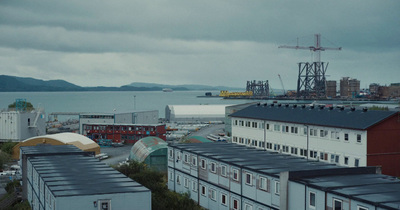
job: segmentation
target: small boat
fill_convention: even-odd
[[[170,88],[163,88],[162,91],[165,92],[172,92],[174,91]]]

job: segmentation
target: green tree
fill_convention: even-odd
[[[24,102],[22,103],[26,103],[26,107],[27,111],[29,111],[34,110],[34,109],[33,105],[29,102]],[[10,109],[16,108],[16,102],[13,103],[8,106],[9,110]]]
[[[7,153],[4,152],[0,150],[0,169],[3,170],[3,166],[4,164],[9,162],[11,158],[11,156]]]
[[[129,161],[129,164],[127,164],[116,167],[116,170],[131,178],[142,185],[151,190],[152,194],[152,209],[164,209],[168,210],[183,209],[193,209],[191,210],[204,209],[191,199],[189,193],[181,194],[174,192],[168,190],[167,185],[167,175],[164,173],[156,171],[152,169],[148,168],[146,164],[133,161]]]
[[[2,151],[9,154],[10,155],[12,155],[13,149],[13,148],[17,143],[18,145],[18,142],[14,142],[8,141],[10,142],[3,143],[1,147],[1,151]]]

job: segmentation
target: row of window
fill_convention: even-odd
[[[153,127],[133,126],[114,126],[110,125],[106,126],[104,125],[100,126],[94,125],[84,125],[84,130],[100,130],[104,131],[108,130],[113,131],[153,131],[156,129]]]
[[[267,130],[284,133],[287,133],[298,134],[301,128],[296,126],[291,126],[275,124],[274,125],[272,130],[272,126],[270,130],[270,124],[266,124],[257,122],[249,121],[238,120],[234,120],[234,125],[236,125],[244,127],[248,127],[264,129],[264,125]],[[328,130],[320,129],[309,129],[310,136],[312,136],[324,138],[329,138],[329,132]],[[330,131],[331,135],[330,134],[330,139],[340,140],[340,137],[339,132],[335,131]],[[356,134],[356,139],[357,143],[361,143],[362,139],[361,134]],[[308,128],[303,126],[302,131],[303,129],[302,135],[306,136],[308,132]],[[349,141],[349,135],[348,133],[344,133],[343,138],[345,141]]]
[[[205,197],[207,197],[207,193],[208,193],[208,197],[212,200],[217,201],[217,190],[210,187],[208,191],[207,190],[207,186],[200,184],[199,189],[200,187],[200,194]],[[220,203],[223,205],[228,206],[228,195],[224,193],[220,192],[220,197],[219,195]],[[234,198],[232,198],[232,209],[236,210],[240,209],[240,203],[238,199]],[[192,181],[191,188],[192,192],[199,193],[198,191],[197,184],[199,184],[195,181]],[[188,178],[184,177],[183,180],[183,186],[189,190],[190,183],[189,185],[190,181]],[[182,185],[181,175],[177,175],[176,178],[176,182],[178,185]],[[251,210],[253,206],[251,204],[245,203],[244,202],[244,206],[246,210]],[[173,182],[173,175],[171,171],[170,174],[170,178]],[[279,182],[275,182],[278,187],[278,190],[279,188]],[[277,193],[279,194],[279,190],[278,191]],[[266,185],[265,188],[267,188]]]
[[[234,136],[233,138],[233,142],[236,143],[242,144],[246,144],[250,146],[254,146],[261,149],[265,148],[268,150],[276,151],[294,155],[307,157],[307,155],[309,155],[308,157],[321,160],[322,161],[328,161],[332,163],[339,163],[340,159],[340,155],[324,152],[319,152],[314,150],[310,150],[308,154],[307,149],[300,148],[294,147],[290,147],[286,145],[272,144],[274,143],[268,142],[267,143],[260,141],[241,138],[240,138]],[[349,156],[344,156],[344,165],[349,165]],[[354,162],[354,166],[358,167],[359,165],[359,159],[355,158]],[[238,141],[239,138],[239,142]]]

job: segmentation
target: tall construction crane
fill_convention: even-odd
[[[296,46],[290,46],[284,45],[277,47],[280,48],[299,49],[304,49],[309,50],[314,52],[315,60],[313,61],[320,63],[321,61],[321,54],[320,56],[321,51],[330,50],[340,50],[343,48],[341,47],[336,48],[326,47],[322,47],[321,44],[321,34],[315,34],[314,37],[315,46],[298,46],[298,41]]]
[[[278,76],[280,80],[281,85],[283,89],[283,94],[285,97],[286,93],[283,82],[279,73]]]
[[[305,62],[299,63],[299,71],[297,89],[297,97],[302,97],[306,98],[315,97],[322,97],[320,98],[326,97],[326,80],[325,73],[327,69],[327,65],[321,62],[321,51],[330,50],[341,50],[341,47],[336,48],[326,47],[321,46],[321,34],[315,34],[315,46],[298,46],[298,42],[296,46],[285,46],[287,45],[279,46],[278,48],[301,49],[306,49],[314,52],[314,62],[312,63]]]

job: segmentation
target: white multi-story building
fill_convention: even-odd
[[[6,111],[0,112],[0,141],[3,142],[11,141],[15,142],[19,142],[25,139],[46,134],[46,130],[45,115],[44,111],[41,109],[36,109],[29,111]]]
[[[396,176],[400,176],[400,133],[400,113],[393,111],[379,111],[357,110],[353,108],[314,107],[274,104],[256,104],[248,107],[232,114],[232,142],[237,144],[298,156],[303,156],[309,159],[332,163],[342,166],[356,167],[361,166],[381,166],[384,174]]]
[[[168,149],[168,189],[180,193],[188,193],[193,200],[206,209],[247,210],[309,210],[322,209],[345,210],[369,210],[400,209],[400,180],[392,177],[379,174],[379,168],[373,167],[359,167],[353,168],[337,166],[333,164],[274,152],[260,150],[253,148],[235,144],[218,142],[219,143],[185,144],[169,144]]]

